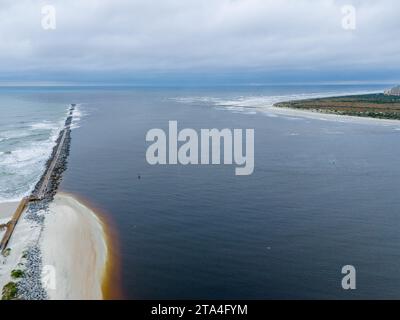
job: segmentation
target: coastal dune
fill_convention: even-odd
[[[105,233],[102,222],[91,209],[87,207],[70,195],[58,193],[49,207],[49,213],[46,218],[45,225],[41,240],[42,262],[44,269],[52,273],[52,278],[46,289],[50,299],[103,299],[102,285],[105,275],[108,252]]]

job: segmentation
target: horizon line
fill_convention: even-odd
[[[232,83],[227,81],[223,82],[214,82],[196,81],[193,83],[188,82],[184,83],[179,81],[171,83],[158,83],[156,82],[152,83],[147,81],[117,82],[80,82],[40,81],[0,81],[0,87],[4,88],[7,87],[123,87],[121,86],[130,87],[173,87],[180,86],[184,87],[193,86],[197,86],[201,87],[208,86],[252,86],[256,87],[261,86],[288,86],[311,85],[393,85],[400,84],[400,80],[378,80],[374,81],[368,80],[364,81],[354,80],[313,81],[269,82],[248,82],[238,83],[234,82]]]

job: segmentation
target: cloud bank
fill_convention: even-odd
[[[353,1],[315,0],[142,0],[50,0],[46,1],[22,0],[2,0],[0,4],[0,68],[1,78],[24,77],[50,79],[55,75],[61,81],[64,75],[73,79],[83,74],[93,78],[108,74],[119,75],[128,79],[130,75],[199,73],[206,74],[246,74],[278,74],[325,73],[339,79],[342,72],[344,78],[355,78],[367,74],[373,77],[396,77],[399,70],[400,41],[398,41],[400,2],[393,0],[376,1],[372,0]],[[41,9],[43,5],[53,5],[56,10],[56,30],[43,30],[41,23],[43,16]],[[353,5],[356,10],[356,30],[347,30],[342,27],[343,14],[341,10],[344,5]]]

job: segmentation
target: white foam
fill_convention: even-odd
[[[55,142],[48,141],[38,143],[33,143],[25,148],[17,149],[10,153],[0,155],[0,168],[9,175],[3,176],[0,186],[0,202],[16,200],[28,195],[33,189],[40,177],[44,169],[45,164],[51,153],[54,143]]]
[[[0,176],[3,172],[0,183],[0,202],[6,202],[18,200],[27,195],[31,192],[43,173],[46,162],[50,156],[60,132],[64,128],[65,117],[56,122],[46,121],[31,123],[28,130],[19,128],[0,132],[2,138],[1,142],[7,143],[8,139],[14,138],[18,140],[18,144],[15,150],[10,148],[9,152],[0,152]],[[43,137],[46,140],[38,141],[29,137],[36,137],[37,133],[32,133],[38,130],[49,130],[47,138]],[[73,124],[75,127],[83,115],[79,109],[73,116]]]
[[[83,117],[87,115],[87,114],[83,112],[81,108],[81,104],[76,104],[72,115],[71,130],[76,129],[80,127],[78,123],[80,122]]]
[[[172,99],[176,101],[187,104],[191,104],[210,105],[224,110],[247,113],[251,110],[251,112],[268,112],[271,107],[275,104],[281,102],[317,98],[321,98],[338,96],[355,95],[379,93],[379,91],[364,90],[362,91],[322,92],[294,94],[280,95],[261,95],[257,96],[253,95],[245,96],[239,96],[227,99],[214,97],[203,97],[199,96],[187,97],[177,97]],[[266,115],[271,117],[271,112]]]
[[[32,133],[28,130],[17,128],[15,130],[11,130],[3,131],[0,133],[2,140],[3,141],[11,139],[15,139],[20,138],[29,137]]]
[[[3,160],[0,160],[0,165],[6,165],[11,167],[15,167],[19,168],[21,163],[24,163],[24,165],[28,165],[36,162],[40,159],[49,156],[51,149],[52,143],[49,141],[47,142],[31,144],[29,147],[15,150],[8,154],[4,154]]]
[[[51,122],[49,121],[43,121],[45,122],[40,122],[31,124],[31,130],[53,130],[58,129],[59,126],[58,123]]]

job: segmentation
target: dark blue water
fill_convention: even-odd
[[[62,185],[62,189],[82,195],[103,209],[112,219],[119,236],[123,291],[126,298],[140,299],[213,298],[398,298],[400,294],[400,199],[398,195],[400,179],[400,124],[387,126],[280,116],[241,108],[232,102],[233,108],[220,107],[221,101],[243,101],[250,97],[268,100],[269,96],[369,90],[364,87],[298,87],[238,88],[211,89],[104,88],[56,90],[31,94],[31,98],[39,99],[44,95],[56,104],[66,100],[82,103],[82,108],[87,114],[72,134],[72,146],[68,167]],[[167,129],[169,120],[177,120],[179,128],[255,128],[255,170],[252,176],[234,176],[234,166],[150,166],[145,159],[147,130],[154,128]],[[351,292],[341,289],[341,267],[350,264],[357,269],[357,289]]]

